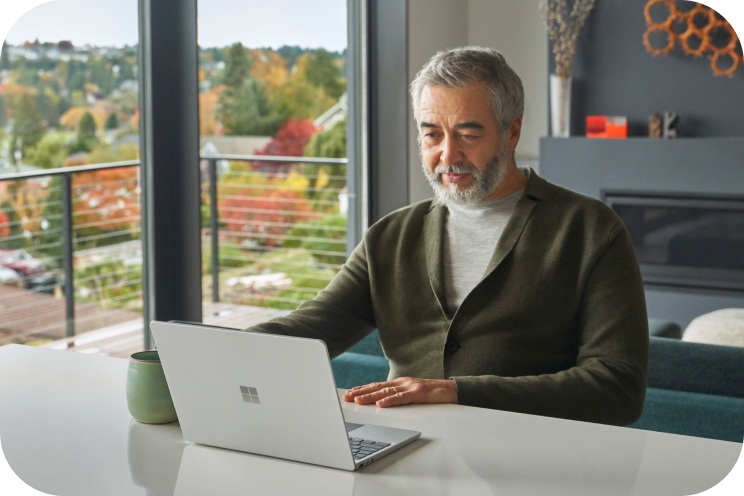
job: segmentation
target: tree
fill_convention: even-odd
[[[252,76],[263,84],[269,97],[274,98],[282,85],[284,85],[289,79],[289,71],[287,61],[279,54],[272,50],[252,50],[251,54],[253,58],[252,68]]]
[[[107,130],[114,130],[118,128],[119,126],[119,122],[118,118],[117,113],[116,111],[111,111],[113,112],[110,112],[106,120],[104,127]]]
[[[100,106],[95,107],[81,106],[75,106],[68,109],[60,118],[60,125],[65,128],[71,131],[78,131],[80,126],[80,121],[86,113],[90,113],[94,119],[97,128],[103,128],[106,120],[107,114],[106,110]]]
[[[347,132],[347,121],[344,119],[335,124],[331,127],[316,134],[312,137],[304,151],[304,155],[310,157],[343,158],[347,156],[346,144]]]
[[[295,72],[290,80],[281,87],[274,103],[277,112],[298,118],[307,119],[313,119],[321,115],[337,102],[327,95],[323,89],[312,85]]]
[[[12,203],[10,201],[10,196],[5,194],[5,199],[0,204],[0,212],[4,215],[6,220],[3,224],[5,226],[0,234],[0,248],[5,249],[13,249],[23,247],[23,239],[20,232],[20,227],[21,223]]]
[[[42,116],[36,101],[32,95],[26,93],[21,96],[17,106],[14,110],[13,127],[13,132],[11,138],[11,160],[15,160],[15,151],[20,150],[24,156],[33,147],[39,142],[46,132],[46,127],[44,124]]]
[[[252,61],[247,50],[240,43],[236,43],[227,49],[225,56],[225,69],[222,77],[224,88],[220,95],[219,106],[217,114],[227,135],[271,135],[277,130],[288,114],[277,112],[267,97],[263,83],[252,77]]]
[[[223,84],[228,87],[235,88],[240,88],[245,80],[251,76],[251,60],[246,50],[241,43],[237,42],[230,46],[227,50],[225,56],[225,67],[223,75]]]
[[[94,84],[98,87],[98,91],[104,94],[108,94],[115,88],[115,78],[111,62],[108,60],[100,58],[89,60],[88,64],[89,82]]]
[[[0,238],[7,238],[10,234],[11,230],[10,229],[10,219],[8,215],[0,209]]]
[[[49,88],[41,88],[36,96],[36,101],[47,127],[54,127],[58,126],[60,116],[58,107],[59,99]]]
[[[91,151],[98,140],[97,133],[97,128],[95,120],[93,116],[90,112],[85,112],[81,118],[78,128],[77,140],[74,146],[75,150],[80,151]]]
[[[73,213],[77,227],[74,235],[79,239],[88,239],[83,244],[89,247],[113,244],[126,240],[136,239],[140,220],[139,210],[140,200],[138,191],[139,185],[139,172],[137,167],[127,167],[88,172],[75,175],[73,183]]]
[[[1,94],[0,96],[0,128],[4,128],[7,124],[7,112],[6,108],[5,99]]]
[[[13,181],[8,190],[8,200],[11,206],[15,216],[18,220],[20,225],[19,229],[23,236],[24,242],[28,245],[34,244],[37,238],[42,232],[42,212],[46,203],[46,199],[48,192],[43,183],[33,179]]]
[[[336,61],[330,53],[324,49],[320,49],[310,54],[306,69],[306,77],[309,83],[317,87],[323,88],[326,94],[332,98],[337,99],[345,92],[345,81],[342,75],[341,70]]]
[[[314,210],[332,213],[338,212],[339,206],[339,194],[346,184],[346,166],[341,164],[337,165],[304,163],[301,170],[304,175],[314,181],[313,187],[310,196],[314,203]],[[313,157],[346,158],[346,135],[347,127],[345,119],[313,136],[304,151],[304,156]]]
[[[318,132],[312,120],[308,119],[303,119],[289,118],[277,132],[273,139],[263,148],[255,153],[261,155],[292,156],[302,156],[306,147],[312,136]]]
[[[276,50],[279,55],[288,62],[290,67],[295,65],[296,61],[305,51],[304,49],[296,45],[292,46],[284,45]]]
[[[50,132],[45,135],[34,148],[29,151],[25,158],[25,162],[46,169],[58,168],[63,166],[68,153],[66,137],[58,132]]]
[[[8,51],[8,45],[4,43],[0,52],[0,70],[9,70],[11,67]]]
[[[255,155],[282,156],[302,156],[307,145],[311,138],[318,130],[310,119],[301,119],[289,118],[266,146],[256,151]],[[259,170],[277,172],[286,172],[296,164],[289,163],[279,163],[264,161],[258,161],[253,164],[255,169]]]
[[[221,85],[199,93],[199,118],[200,134],[203,136],[217,135],[221,130],[218,125],[217,118],[218,108],[220,95],[225,87]]]
[[[239,88],[226,87],[220,96],[220,103],[218,113],[227,135],[257,135],[261,136],[272,135],[279,127],[286,117],[274,111],[267,98],[262,84],[254,79],[248,77]]]

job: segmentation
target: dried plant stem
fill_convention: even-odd
[[[560,77],[565,78],[570,77],[572,69],[578,38],[581,28],[595,5],[595,0],[544,0],[539,0],[539,7],[548,32],[555,61],[555,73]]]

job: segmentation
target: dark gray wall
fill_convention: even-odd
[[[744,136],[744,67],[740,67],[733,77],[714,77],[708,57],[697,58],[685,55],[678,43],[672,53],[655,57],[644,48],[643,37],[646,27],[644,16],[645,0],[602,0],[597,2],[581,33],[574,68],[572,135],[585,135],[585,115],[616,115],[629,117],[631,135],[647,135],[648,115],[674,109],[680,117],[679,132],[681,136],[701,137],[716,136]],[[687,10],[695,3],[681,0],[676,0],[677,8]]]
[[[572,136],[584,136],[586,115],[616,115],[629,117],[630,135],[639,137],[626,140],[596,140],[577,137],[566,139],[542,138],[540,145],[540,174],[553,182],[594,197],[600,197],[602,189],[671,193],[744,195],[744,68],[739,68],[733,77],[715,77],[708,58],[696,58],[685,55],[679,45],[668,55],[652,56],[643,45],[645,0],[599,0],[582,32],[573,73]],[[674,320],[684,327],[696,316],[719,308],[744,307],[744,293],[734,291],[688,290],[646,286],[649,316]],[[666,110],[676,111],[680,117],[678,140],[646,139],[648,115]],[[676,0],[677,8],[689,9],[694,3]]]

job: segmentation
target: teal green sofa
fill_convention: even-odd
[[[389,365],[380,344],[378,332],[375,330],[351,348],[331,361],[337,387],[346,389],[359,385],[386,380],[389,370]]]
[[[649,377],[646,397],[641,418],[629,427],[736,442],[744,441],[744,348],[689,342],[651,335],[650,342]]]

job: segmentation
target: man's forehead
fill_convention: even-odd
[[[418,115],[419,127],[431,127],[440,124],[443,119],[447,121],[450,126],[473,129],[483,129],[494,121],[490,103],[489,91],[483,85],[473,85],[453,88],[440,86],[428,85],[423,88],[420,101]]]
[[[482,123],[478,121],[470,120],[468,121],[456,122],[452,127],[456,129],[484,130],[487,127]],[[430,122],[426,120],[421,120],[419,124],[419,128],[437,128],[441,127],[438,123],[434,122]]]

